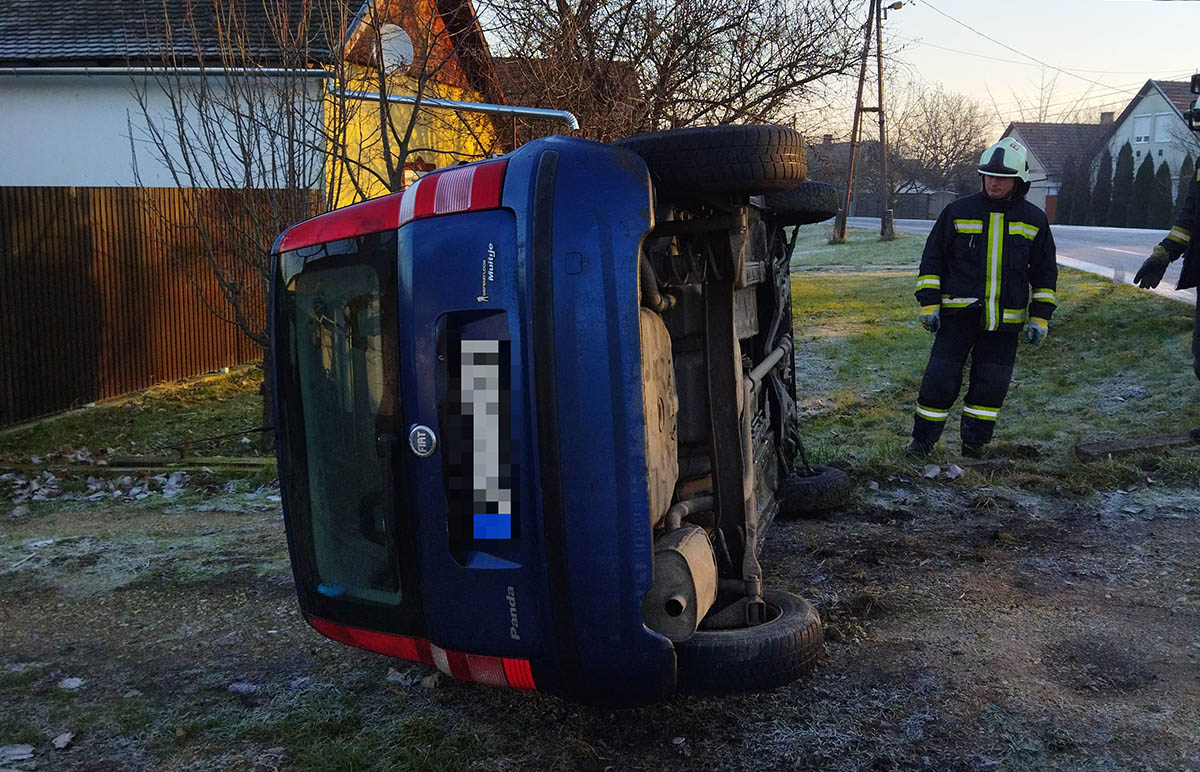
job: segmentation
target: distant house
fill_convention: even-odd
[[[1097,154],[1100,143],[1112,126],[1102,124],[1012,122],[1001,136],[1006,137],[1011,136],[1027,148],[1031,182],[1027,200],[1043,209],[1050,221],[1054,221],[1057,198],[1068,163],[1072,158],[1081,163],[1087,163]]]
[[[1189,154],[1195,159],[1200,153],[1200,139],[1188,127],[1183,115],[1195,97],[1190,91],[1190,82],[1148,80],[1112,124],[1102,146],[1096,150],[1098,156],[1106,145],[1115,160],[1125,142],[1131,143],[1134,155],[1134,169],[1139,166],[1147,155],[1151,156],[1156,167],[1163,162],[1168,163],[1177,196],[1179,188],[1179,172],[1184,159]]]
[[[905,175],[905,168],[912,166],[900,159],[889,158],[889,174],[895,185],[891,198],[894,217],[898,219],[935,219],[946,204],[959,196],[955,191],[933,189]],[[875,139],[861,142],[856,156],[854,185],[851,194],[848,216],[880,217],[881,211],[879,188],[879,143]],[[806,145],[807,178],[830,183],[844,195],[850,148],[850,142],[834,142],[832,134],[825,134],[820,142],[811,142]]]

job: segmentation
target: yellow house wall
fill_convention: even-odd
[[[339,207],[394,192],[388,185],[388,154],[395,158],[412,115],[412,106],[390,103],[387,107],[395,133],[385,145],[379,103],[372,100],[354,100],[349,104],[345,124],[345,161],[339,161],[338,142],[331,140],[329,179],[332,205]],[[444,108],[422,108],[413,131],[406,160],[411,165],[419,160],[422,167],[442,167],[462,161],[482,158],[490,152],[496,137],[494,125],[488,116],[476,113],[458,113]],[[426,81],[424,96],[461,101],[483,101],[479,94],[465,89]],[[405,75],[393,79],[390,93],[412,95],[416,93],[417,81]],[[372,84],[369,72],[361,72],[358,82],[351,82],[348,88],[374,93],[378,92],[377,81]],[[331,98],[326,105],[328,126],[336,122],[336,110]],[[403,185],[410,185],[421,173],[407,168]],[[357,187],[352,183],[351,176],[359,182]]]

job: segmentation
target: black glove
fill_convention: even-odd
[[[1165,249],[1160,245],[1156,245],[1153,250],[1151,256],[1146,259],[1134,277],[1134,284],[1144,289],[1154,288],[1160,283],[1171,260]]]

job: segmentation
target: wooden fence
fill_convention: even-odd
[[[230,191],[125,188],[64,188],[0,187],[0,426],[18,422],[177,379],[260,359],[259,347],[235,326],[214,314],[212,309],[228,313],[211,271],[203,270],[204,237],[188,215],[189,206],[212,212],[215,224],[228,217]],[[265,286],[261,276],[247,269],[244,286],[252,319],[259,326],[265,313]],[[204,229],[220,248],[239,249],[232,228]]]

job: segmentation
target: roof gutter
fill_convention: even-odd
[[[67,66],[35,67],[0,67],[0,75],[8,75],[20,77],[31,76],[114,76],[158,75],[162,74],[192,76],[293,76],[330,79],[334,75],[323,68],[247,68],[203,67],[153,67],[139,66],[105,67]]]
[[[331,94],[352,99],[371,100],[384,99],[389,102],[401,104],[443,108],[466,112],[472,112],[496,115],[508,115],[557,121],[566,125],[573,131],[579,129],[579,124],[575,115],[569,111],[474,102],[470,102],[424,97],[400,95],[383,95],[376,93],[353,90],[341,90],[331,89]]]
[[[276,68],[130,67],[61,67],[12,67],[0,68],[0,74],[20,77],[37,76],[115,76],[160,75],[193,76],[237,76],[296,77],[333,79],[336,75],[322,68]],[[382,95],[378,93],[330,88],[331,95],[360,100],[377,100],[382,98],[391,103],[422,106],[496,115],[505,115],[550,120],[563,123],[573,131],[580,129],[575,115],[569,111],[401,95]]]

